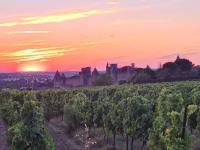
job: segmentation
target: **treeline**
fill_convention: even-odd
[[[145,68],[134,68],[134,70],[132,70],[132,74],[129,78],[128,80],[123,80],[119,81],[119,84],[134,83],[154,83],[167,82],[178,81],[193,80],[200,79],[200,66],[195,66],[191,61],[187,59],[181,58],[178,56],[174,62],[167,62],[162,65],[157,69],[151,69],[149,65]],[[113,80],[111,76],[107,74],[102,74],[104,75],[100,75],[93,83],[93,86],[104,86],[111,85],[113,84]]]
[[[178,56],[176,60],[173,62],[166,62],[165,64],[161,65],[159,69],[155,70],[153,70],[148,66],[144,69],[137,69],[137,73],[131,78],[130,82],[137,83],[157,82],[162,82],[177,81],[190,80],[195,79],[199,79],[200,77],[200,68],[199,66],[195,66],[191,61],[187,59],[183,59]]]
[[[105,142],[111,132],[113,136],[113,141],[112,146],[114,150],[116,147],[116,137],[122,135],[126,137],[126,149],[134,149],[134,140],[141,140],[141,150],[145,147],[154,150],[182,150],[195,149],[196,135],[199,135],[200,125],[200,113],[199,109],[200,103],[200,81],[188,82],[153,84],[127,85],[123,86],[115,86],[95,88],[85,88],[70,90],[56,90],[34,91],[25,92],[21,91],[1,92],[1,110],[4,118],[9,125],[9,136],[10,146],[14,149],[33,149],[36,147],[43,149],[54,149],[51,138],[49,136],[44,125],[44,117],[48,120],[57,116],[63,116],[66,126],[66,130],[69,132],[73,132],[82,127],[84,128],[88,128],[88,136],[89,138],[91,129],[103,128]]]

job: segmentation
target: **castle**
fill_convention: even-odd
[[[107,62],[106,71],[107,72],[99,72],[95,67],[93,71],[91,71],[91,67],[82,68],[80,72],[78,74],[71,77],[66,77],[64,73],[59,73],[61,72],[57,71],[54,77],[53,82],[54,88],[75,87],[92,86],[93,82],[98,79],[101,75],[105,74],[109,75],[112,79],[112,83],[115,84],[125,83],[128,82],[135,73],[136,71],[135,65],[133,64],[129,65],[131,66],[125,66],[120,68],[119,69],[117,64],[108,64]]]

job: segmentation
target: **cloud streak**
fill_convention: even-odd
[[[109,5],[116,5],[120,3],[120,0],[110,0],[110,1],[106,3]]]
[[[107,42],[88,42],[84,44],[87,46],[92,46],[105,44]]]
[[[68,52],[74,51],[76,49],[74,48],[64,49],[57,47],[50,47],[46,48],[42,48],[32,49],[18,50],[20,51],[10,52],[0,53],[0,56],[2,56],[11,62],[22,62],[39,61],[48,61],[48,59],[57,57],[65,55]]]
[[[38,31],[34,30],[29,30],[25,31],[12,31],[7,33],[10,34],[40,34],[45,33],[49,33],[52,31],[42,31],[36,30]]]
[[[200,53],[197,51],[192,51],[190,52],[181,52],[177,53],[179,52],[175,53],[174,53],[157,58],[160,59],[167,59],[176,58],[178,56],[185,56],[183,57],[187,56],[196,55]]]
[[[75,20],[83,18],[86,18],[92,16],[104,14],[108,14],[113,12],[113,10],[90,10],[88,11],[77,12],[71,13],[67,13],[55,15],[49,15],[43,16],[29,17],[20,19],[16,21],[10,22],[0,22],[0,27],[11,27],[25,25],[33,25],[49,23],[57,23],[66,21]]]

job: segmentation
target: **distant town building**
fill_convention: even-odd
[[[93,71],[91,71],[91,67],[82,68],[80,73],[71,77],[64,77],[66,76],[58,71],[55,74],[53,81],[54,88],[58,88],[73,87],[79,87],[88,86],[92,86],[93,82],[98,79],[101,75],[105,74],[109,75],[112,79],[113,84],[125,83],[129,81],[133,76],[135,73],[135,65],[134,63],[129,66],[125,66],[120,68],[119,69],[117,64],[108,64],[107,62],[106,71],[107,72],[103,73],[99,72],[95,67]]]

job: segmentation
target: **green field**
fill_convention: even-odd
[[[172,150],[187,150],[194,149],[198,150],[200,146],[199,142],[200,130],[200,81],[187,81],[183,82],[178,82],[151,84],[141,84],[105,87],[97,87],[62,90],[22,91],[1,91],[0,96],[0,104],[1,116],[5,121],[8,129],[7,133],[8,137],[8,145],[11,150],[57,150],[68,149],[55,141],[54,134],[50,129],[55,127],[61,129],[62,133],[59,138],[63,141],[68,143],[70,150],[70,144],[74,145],[75,149],[120,149],[118,150],[129,149]]]

